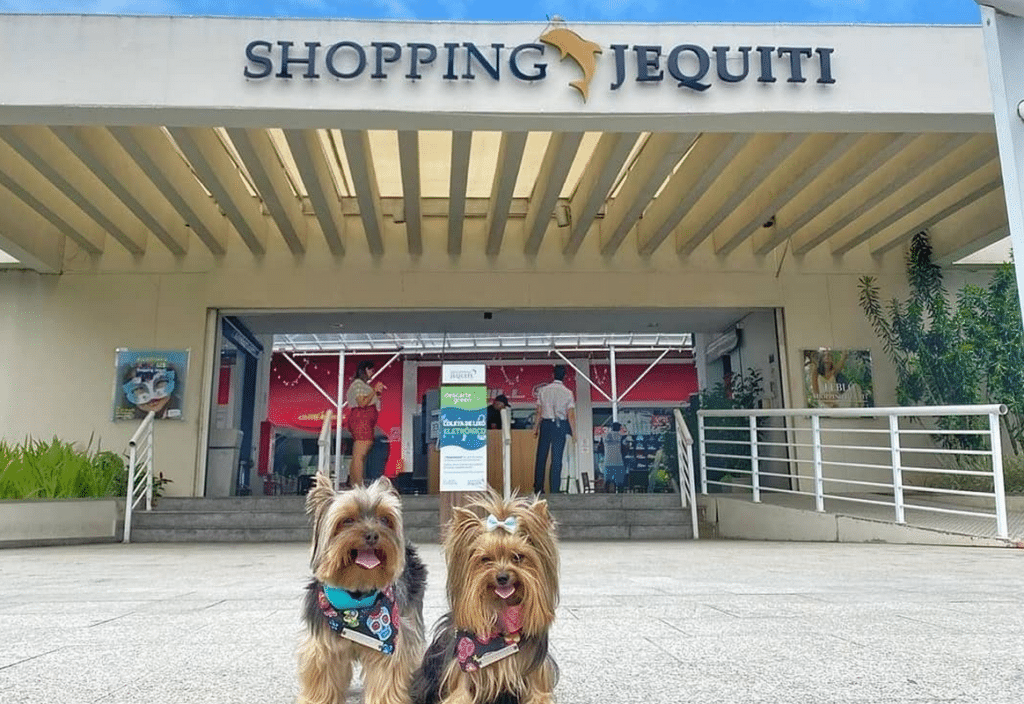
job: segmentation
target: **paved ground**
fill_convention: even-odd
[[[560,704],[808,702],[970,702],[998,704],[1024,701],[1024,550],[707,541],[643,543],[570,543],[563,546],[563,599],[552,641],[564,673],[556,693]],[[111,546],[0,550],[0,703],[195,703],[284,704],[295,697],[294,653],[299,634],[299,597],[307,573],[306,550],[297,544]],[[427,617],[432,622],[443,609],[443,567],[438,546],[422,548],[431,572]]]

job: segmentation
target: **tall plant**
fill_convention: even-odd
[[[967,286],[958,293],[955,306],[951,305],[940,267],[933,263],[931,246],[927,234],[922,232],[913,237],[906,261],[910,295],[906,302],[895,298],[883,306],[875,277],[863,276],[859,284],[861,306],[897,372],[897,400],[902,405],[962,405],[989,402],[1005,403],[1014,413],[1007,423],[1014,452],[1021,447],[1024,412],[1024,350],[1021,345],[1021,320],[1014,274],[1008,265],[999,270],[987,288]],[[975,429],[985,422],[980,418],[942,417],[936,423],[943,429]],[[947,446],[971,447],[981,442],[977,435],[943,435],[940,440]]]

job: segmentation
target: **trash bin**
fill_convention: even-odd
[[[206,481],[206,497],[228,497],[234,495],[237,484],[237,476],[240,452],[243,434],[240,429],[211,429],[208,448],[207,476]]]

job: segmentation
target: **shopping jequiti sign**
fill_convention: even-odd
[[[585,39],[572,30],[560,27],[542,33],[537,42],[480,44],[469,41],[453,41],[444,43],[375,41],[365,44],[350,40],[331,42],[256,39],[245,47],[244,77],[253,80],[368,80],[515,81],[529,83],[547,80],[550,66],[548,49],[558,50],[560,60],[569,59],[583,76],[568,83],[587,101],[594,87],[604,83],[609,91],[616,91],[629,82],[674,84],[678,89],[702,93],[716,85],[754,81],[761,84],[788,83],[835,84],[832,47],[791,45],[781,46],[768,45],[706,46],[686,42],[671,46],[648,44],[611,44],[606,47]]]

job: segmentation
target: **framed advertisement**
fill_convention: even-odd
[[[112,417],[114,421],[143,420],[150,411],[154,411],[156,420],[184,420],[183,405],[190,350],[140,350],[117,348],[116,353],[113,410]]]
[[[835,350],[827,348],[821,348],[814,350],[802,350],[805,403],[807,408],[861,408],[874,406],[871,352],[867,350]]]
[[[482,385],[462,386],[445,385],[440,388],[440,488],[441,492],[482,491],[487,490],[487,466],[486,387]]]

